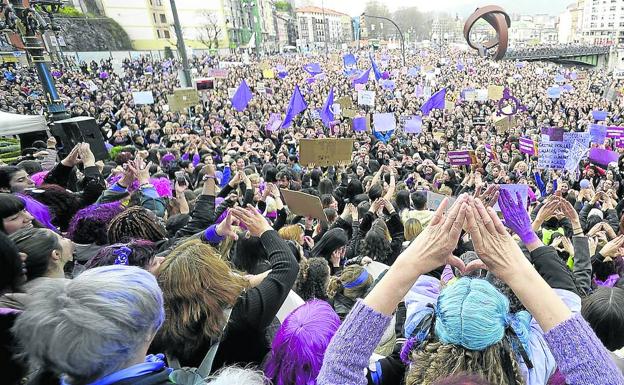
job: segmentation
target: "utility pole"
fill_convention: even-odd
[[[323,23],[325,52],[325,56],[327,59],[328,55],[328,48],[329,30],[328,19],[327,21],[326,14],[324,4],[324,0],[322,0]]]
[[[174,0],[170,0],[170,5],[174,20],[174,28],[176,36],[177,42],[177,48],[182,60],[183,70],[183,77],[184,87],[192,87],[192,82],[191,73],[188,61],[188,58],[184,41],[181,27],[178,14],[176,5]]]
[[[362,13],[361,16],[364,16],[377,19],[386,20],[393,24],[396,28],[400,36],[401,42],[402,61],[404,66],[406,65],[405,48],[405,40],[404,35],[402,31],[399,27],[394,21],[390,19],[385,17],[369,15],[365,13]]]

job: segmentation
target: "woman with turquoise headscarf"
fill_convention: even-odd
[[[443,290],[430,311],[423,310],[424,315],[412,331],[417,330],[405,348],[404,357],[412,349],[411,363],[406,380],[407,385],[428,385],[458,373],[478,374],[489,384],[520,384],[531,383],[522,373],[520,362],[536,371],[538,365],[551,365],[547,360],[552,359],[568,384],[580,385],[599,384],[624,384],[624,379],[611,360],[608,352],[582,317],[574,313],[524,256],[522,250],[509,234],[493,209],[485,207],[481,201],[463,194],[445,216],[449,199],[444,200],[427,228],[397,260],[365,299],[357,302],[328,347],[317,384],[367,384],[363,371],[369,366],[369,358],[397,306],[417,280],[432,270],[448,264],[465,273],[484,267],[510,287],[537,323],[543,337],[537,345],[533,340],[534,328],[528,313],[510,313],[508,300],[490,284],[482,280],[463,278]],[[540,241],[530,230],[530,221],[524,207],[512,199],[503,211],[506,224],[518,234],[530,250],[535,250]],[[466,264],[453,254],[464,227],[470,234],[474,248],[481,260]],[[536,356],[538,348],[552,355]],[[548,377],[532,383],[547,384]]]

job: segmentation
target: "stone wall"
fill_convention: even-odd
[[[55,23],[62,29],[58,34],[64,38],[67,45],[63,50],[70,51],[107,51],[128,50],[132,50],[132,44],[126,32],[113,19],[107,18],[85,18],[77,17],[75,18],[56,18]]]

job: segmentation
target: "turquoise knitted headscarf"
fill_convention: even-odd
[[[461,278],[456,282],[443,290],[438,299],[436,309],[435,334],[442,343],[458,345],[470,350],[480,351],[499,342],[504,338],[507,329],[513,330],[519,341],[523,346],[526,353],[530,355],[529,348],[530,323],[531,317],[529,313],[524,311],[514,314],[510,313],[509,302],[506,297],[487,281],[480,279]],[[516,351],[520,346],[513,346]]]

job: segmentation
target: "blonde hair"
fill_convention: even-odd
[[[175,356],[182,361],[188,361],[195,354],[197,350],[211,340],[221,335],[225,321],[223,310],[234,306],[247,284],[243,278],[233,273],[228,264],[220,258],[219,254],[214,248],[196,239],[181,243],[168,255],[158,270],[157,281],[162,290],[165,304],[165,322],[155,338],[155,343],[166,352]]]
[[[457,345],[445,344],[436,341],[427,343],[422,349],[412,352],[410,368],[406,376],[406,385],[430,385],[442,378],[455,374],[468,373],[479,375],[492,384],[503,385],[524,385],[524,380],[512,348],[504,338],[501,342],[490,346],[482,351],[469,350]],[[508,375],[509,371],[504,369],[506,365],[511,365],[511,373],[513,377],[510,382]]]
[[[328,287],[328,297],[333,298],[336,294],[341,293],[347,297],[352,299],[363,298],[371,284],[373,283],[373,277],[369,274],[368,278],[361,284],[352,288],[344,288],[343,284],[349,283],[355,281],[360,275],[364,269],[364,267],[357,265],[350,265],[343,270],[339,277],[331,277]]]
[[[282,239],[287,240],[293,241],[299,243],[302,236],[303,236],[304,232],[301,226],[297,225],[290,225],[281,228],[278,232],[278,234]]]
[[[421,233],[423,229],[422,225],[418,219],[414,218],[410,218],[405,221],[404,228],[404,236],[406,241],[413,241]]]

